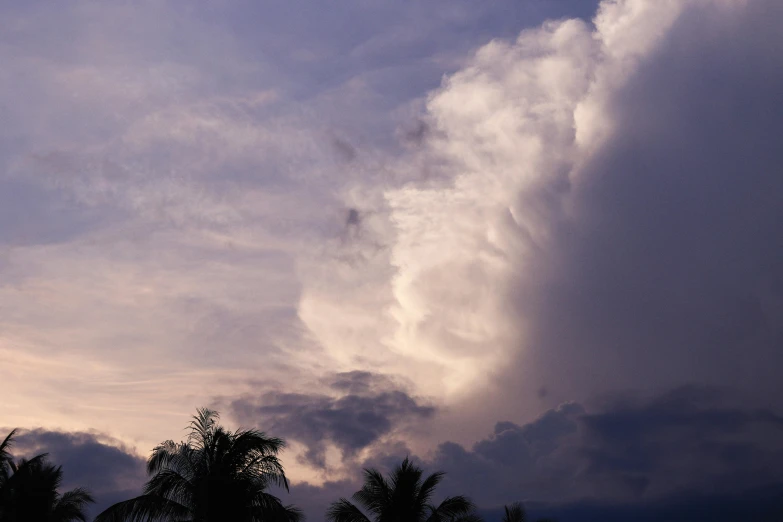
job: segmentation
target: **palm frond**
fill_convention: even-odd
[[[257,508],[251,509],[252,522],[305,522],[305,517],[301,510],[294,506],[290,505],[281,505],[279,508],[271,511]]]
[[[18,429],[13,429],[3,440],[0,444],[0,462],[6,461],[12,459],[12,457],[8,451],[13,444],[15,435]]]
[[[266,486],[271,484],[283,487],[289,492],[289,483],[285,474],[282,464],[276,456],[270,455],[257,455],[246,462],[245,466],[237,472],[238,476],[244,477],[257,482],[262,483]]]
[[[188,437],[188,443],[195,444],[195,447],[202,449],[206,448],[209,444],[211,438],[216,428],[217,422],[220,417],[218,412],[207,408],[198,408],[197,413],[192,419],[189,425],[190,433]]]
[[[251,505],[254,522],[303,522],[305,518],[302,512],[297,508],[291,505],[283,505],[279,498],[260,489],[253,497]]]
[[[233,434],[229,434],[231,445],[225,456],[228,467],[235,470],[241,475],[265,482],[267,484],[273,484],[285,487],[288,491],[289,485],[284,473],[284,469],[277,455],[285,446],[285,442],[281,439],[273,437],[268,437],[262,432],[254,430],[239,430]]]
[[[144,488],[144,495],[159,496],[176,502],[184,505],[188,505],[192,504],[194,495],[193,486],[189,480],[173,469],[162,469],[148,481]]]
[[[15,428],[6,436],[0,445],[0,485],[7,480],[10,468],[12,471],[13,458],[8,450],[11,448],[17,430]]]
[[[9,462],[15,472],[19,471],[19,469],[26,467],[43,466],[49,456],[48,453],[43,453],[27,459],[23,458],[15,463],[13,461]]]
[[[86,511],[88,504],[96,502],[87,490],[82,488],[77,488],[66,492],[61,496],[54,507],[52,519],[58,522],[71,522],[76,521],[87,522],[87,516]]]
[[[192,515],[191,510],[181,504],[165,498],[153,495],[142,495],[135,498],[115,504],[102,512],[96,517],[94,522],[168,522],[172,520],[190,520]]]
[[[421,482],[421,477],[423,473],[422,469],[414,464],[406,457],[400,465],[394,469],[391,476],[390,485],[392,490],[404,489],[406,490],[410,489],[415,490],[418,494],[418,489]]]
[[[340,500],[332,504],[328,510],[326,516],[327,520],[331,522],[371,522],[368,518],[360,509],[345,498],[341,498]]]
[[[436,487],[440,483],[444,476],[444,472],[435,472],[427,477],[422,483],[418,491],[417,502],[422,505],[425,505],[429,503]]]
[[[285,440],[274,437],[268,437],[265,433],[254,430],[239,430],[233,434],[229,434],[229,438],[232,442],[231,453],[236,456],[247,455],[260,455],[277,456],[286,446]]]
[[[502,522],[526,522],[526,512],[523,505],[519,502],[515,502],[511,504],[504,506],[504,514]]]
[[[432,506],[430,515],[427,522],[451,522],[464,517],[472,515],[476,507],[467,497],[461,496],[448,497],[444,500],[436,507]]]
[[[171,440],[167,440],[157,446],[153,449],[152,453],[147,462],[146,468],[149,475],[152,475],[162,469],[169,467],[171,461],[184,454],[186,448],[190,448],[186,444],[176,443]]]
[[[422,482],[423,470],[414,464],[406,457],[402,463],[393,470],[389,480],[391,493],[387,513],[393,519],[421,521],[426,514],[427,505],[418,502],[419,494]]]
[[[392,491],[389,484],[379,471],[373,468],[364,470],[364,474],[365,478],[363,487],[353,495],[353,499],[363,506],[367,510],[379,517],[390,505],[392,495]]]
[[[283,518],[283,522],[306,522],[306,517],[302,511],[297,507],[293,505],[289,504],[289,505],[284,506]]]

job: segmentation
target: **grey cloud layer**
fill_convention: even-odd
[[[735,494],[755,488],[783,483],[780,465],[783,461],[783,418],[769,410],[745,408],[726,390],[683,387],[652,397],[615,396],[600,410],[586,412],[580,405],[570,403],[549,411],[534,422],[520,426],[509,422],[498,423],[492,435],[467,449],[453,443],[440,444],[431,465],[450,470],[449,487],[473,492],[486,505],[496,505],[521,495],[531,500],[564,502],[588,498],[622,503],[668,498],[686,493],[703,494]]]
[[[783,417],[765,409],[749,409],[729,390],[689,386],[648,397],[618,394],[606,398],[602,407],[590,412],[577,403],[567,403],[546,412],[530,423],[497,422],[492,434],[467,448],[454,442],[444,442],[430,455],[416,459],[427,469],[447,471],[443,494],[468,493],[486,512],[490,520],[501,518],[489,508],[518,500],[527,501],[539,515],[563,514],[569,520],[591,520],[605,514],[609,520],[665,515],[675,520],[706,520],[723,510],[740,513],[749,520],[773,520],[776,493],[783,485]],[[355,490],[356,482],[326,483],[321,489],[303,485],[292,493],[302,500],[315,520],[329,503],[322,501]],[[378,454],[363,465],[390,468],[406,454],[391,452]]]
[[[304,457],[310,464],[320,467],[326,467],[326,452],[328,444],[333,444],[342,451],[341,458],[347,460],[352,458],[358,451],[371,446],[381,438],[389,434],[401,424],[424,421],[434,416],[435,408],[422,403],[396,387],[386,377],[365,372],[349,372],[336,375],[330,386],[337,395],[272,392],[267,392],[258,397],[247,397],[234,400],[230,404],[231,413],[243,424],[253,423],[272,433],[303,443],[307,448]]]

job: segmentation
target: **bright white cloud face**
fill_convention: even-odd
[[[771,260],[780,252],[780,180],[769,175],[782,161],[767,141],[779,130],[765,114],[783,80],[774,61],[783,44],[769,20],[782,13],[773,0],[605,0],[598,7],[587,2],[502,2],[496,5],[438,1],[419,4],[340,2],[328,10],[237,2],[58,3],[0,8],[0,264],[0,392],[7,400],[0,425],[101,431],[144,452],[158,441],[177,437],[195,406],[215,404],[239,421],[288,429],[294,441],[292,474],[315,482],[349,476],[355,463],[405,446],[424,456],[445,439],[471,445],[497,420],[525,421],[565,400],[583,401],[620,389],[650,392],[688,383],[728,385],[769,405],[780,365],[781,271]],[[447,463],[443,447],[430,455]]]

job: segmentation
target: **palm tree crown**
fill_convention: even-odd
[[[436,472],[422,480],[423,471],[406,458],[400,465],[393,470],[388,479],[375,469],[364,469],[364,486],[351,497],[368,512],[374,522],[454,522],[464,520],[474,521],[478,518],[473,514],[474,506],[470,500],[462,496],[449,497],[436,506],[430,503],[435,489],[445,475],[441,472]],[[370,518],[346,498],[342,498],[331,506],[327,513],[327,519],[331,522],[371,522]]]
[[[17,430],[13,429],[0,444],[0,488],[9,477],[9,472],[13,461],[9,450],[13,443],[13,439]]]
[[[63,472],[61,467],[48,463],[46,454],[39,455],[28,460],[23,458],[16,464],[8,451],[13,442],[14,430],[0,444],[0,522],[87,522],[86,507],[95,501],[86,489],[78,488],[60,494],[58,490],[62,483]]]
[[[208,409],[199,409],[189,426],[190,432],[187,442],[166,441],[155,448],[147,463],[147,471],[150,476],[141,496],[114,505],[97,516],[96,522],[140,522],[167,521],[210,522],[222,521],[243,522],[299,522],[303,517],[297,509],[282,504],[280,499],[266,491],[268,485],[289,486],[277,455],[284,446],[284,441],[254,430],[227,431],[217,424],[218,413]]]

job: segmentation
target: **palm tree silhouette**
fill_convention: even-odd
[[[13,429],[0,444],[0,488],[8,478],[9,474],[10,463],[12,462],[12,456],[9,451],[10,448],[13,443],[13,439],[17,430]]]
[[[86,489],[77,488],[61,494],[57,491],[61,487],[63,473],[61,466],[56,466],[47,462],[47,454],[42,454],[30,459],[22,459],[16,464],[8,451],[17,430],[13,430],[0,444],[0,522],[64,522],[87,521],[86,507],[95,501]]]
[[[504,506],[504,515],[501,522],[527,522],[527,515],[524,506],[519,502],[515,502]],[[536,522],[554,522],[550,519],[540,519]]]
[[[288,491],[288,483],[277,455],[285,445],[284,441],[254,430],[239,430],[231,432],[218,425],[219,413],[208,409],[199,409],[189,426],[190,433],[186,442],[176,443],[169,440],[156,447],[147,463],[147,471],[150,476],[141,496],[115,504],[98,515],[94,522],[158,521],[223,522],[298,522],[304,519],[297,508],[282,505],[280,499],[265,490],[271,485],[284,486]]]
[[[437,485],[441,482],[445,473],[435,472],[422,481],[423,471],[406,459],[393,470],[388,479],[375,469],[364,469],[364,486],[351,497],[366,510],[375,522],[476,522],[480,519],[474,514],[474,504],[464,496],[449,497],[436,506],[430,503],[431,498]],[[345,498],[332,504],[327,513],[327,519],[331,522],[371,522],[370,518],[355,505]]]

